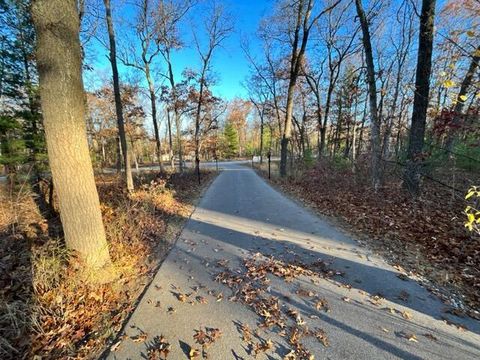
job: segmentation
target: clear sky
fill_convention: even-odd
[[[253,35],[257,29],[260,20],[263,16],[268,14],[275,0],[224,0],[220,2],[224,5],[226,10],[233,18],[235,25],[234,31],[224,43],[222,47],[217,49],[213,59],[212,67],[219,80],[213,88],[214,94],[230,100],[236,96],[247,97],[246,91],[241,84],[248,74],[249,67],[239,43],[243,37],[248,37],[255,48],[255,40]],[[181,73],[185,68],[196,68],[199,63],[199,58],[193,43],[191,23],[197,21],[195,8],[188,16],[181,30],[183,37],[186,42],[186,47],[173,56],[176,79],[180,79]],[[98,43],[91,45],[96,54],[92,64],[97,71],[108,75],[111,69],[106,57],[107,49]],[[115,8],[115,0],[112,4],[114,20],[117,24],[132,20],[134,15],[132,10],[127,7]],[[98,75],[86,75],[87,79],[86,83],[87,87],[95,86]],[[119,63],[120,74],[124,76],[129,71]],[[117,31],[118,42],[121,42],[120,31]]]

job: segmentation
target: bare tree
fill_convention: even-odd
[[[327,51],[327,55],[323,61],[316,67],[312,64],[304,67],[304,74],[310,87],[315,95],[317,102],[317,112],[318,124],[320,136],[318,148],[319,155],[322,155],[326,146],[326,133],[331,107],[332,97],[336,84],[341,73],[343,64],[346,59],[353,54],[358,51],[358,46],[355,42],[356,36],[361,27],[355,26],[354,30],[346,35],[341,34],[343,28],[348,25],[350,2],[344,6],[338,7],[333,11],[329,12],[326,18],[326,28],[325,33],[322,37]],[[321,106],[321,83],[324,70],[323,67],[324,62],[327,62],[328,74],[328,83],[323,118],[320,110]]]
[[[180,38],[178,28],[181,21],[192,7],[196,4],[196,0],[186,0],[182,1],[168,0],[160,0],[155,15],[156,43],[159,47],[160,52],[166,64],[167,70],[165,74],[160,74],[166,78],[170,86],[170,94],[169,98],[171,102],[170,107],[166,109],[167,112],[171,110],[173,111],[176,133],[177,148],[179,159],[179,171],[183,172],[183,155],[181,129],[181,104],[178,86],[174,75],[172,57],[173,52],[181,48],[183,44]],[[169,129],[169,134],[171,134],[170,121],[168,121]],[[167,113],[167,120],[169,120],[169,113]],[[171,160],[173,164],[173,155]]]
[[[258,86],[263,85],[267,92],[277,123],[279,136],[281,136],[283,132],[280,98],[281,97],[280,90],[280,84],[281,80],[279,75],[281,66],[281,59],[278,59],[274,56],[272,44],[268,36],[260,36],[264,42],[263,47],[263,51],[264,63],[262,64],[254,58],[250,51],[246,42],[241,43],[242,48],[247,59],[251,65],[252,71],[259,80]]]
[[[245,86],[249,93],[249,97],[250,101],[255,107],[257,111],[260,121],[260,138],[259,147],[260,163],[263,163],[263,157],[264,143],[263,143],[265,123],[265,118],[266,118],[269,105],[269,91],[261,76],[255,73],[247,80]]]
[[[67,246],[78,252],[89,268],[100,268],[110,264],[110,259],[100,210],[100,206],[86,136],[84,93],[81,70],[82,65],[79,35],[79,19],[75,0],[35,0],[32,4],[32,14],[38,39],[37,46],[37,61],[40,80],[41,99],[50,166],[58,197],[62,224]]]
[[[377,96],[375,72],[375,68],[373,60],[373,55],[370,36],[369,23],[365,14],[361,0],[355,0],[356,7],[362,31],[362,39],[364,47],[365,58],[367,69],[367,80],[369,92],[369,99],[371,123],[371,169],[372,181],[374,189],[377,190],[381,183],[381,154],[380,131],[380,119],[377,106]]]
[[[395,68],[393,92],[390,104],[385,121],[385,129],[383,137],[382,151],[382,155],[385,159],[388,157],[390,145],[390,140],[395,117],[401,117],[398,113],[398,102],[400,95],[401,87],[404,83],[403,79],[405,67],[406,66],[412,42],[414,32],[413,29],[413,19],[414,13],[409,7],[407,2],[401,4],[401,8],[396,21],[399,29],[398,35],[394,33],[390,35],[390,40],[395,51],[392,64]]]
[[[420,181],[422,160],[421,157],[423,151],[427,111],[429,100],[430,80],[432,64],[432,57],[434,30],[434,24],[436,0],[423,0],[420,18],[420,26],[418,52],[416,75],[415,89],[411,128],[407,153],[407,160],[405,172],[404,187],[410,191],[413,195],[418,195],[420,188]]]
[[[293,103],[295,88],[303,60],[311,30],[321,16],[330,11],[338,5],[340,0],[335,2],[314,16],[311,15],[314,7],[314,0],[300,0],[287,2],[279,9],[283,14],[284,21],[287,25],[287,36],[290,43],[289,76],[286,104],[286,113],[283,128],[283,132],[281,144],[280,176],[286,176],[287,172],[287,161],[288,147],[292,134],[292,125]],[[290,18],[294,19],[292,24]]]
[[[136,4],[139,10],[135,26],[136,35],[140,41],[140,57],[136,56],[136,49],[133,45],[121,55],[120,59],[125,65],[130,66],[142,72],[147,80],[149,97],[151,106],[151,113],[155,137],[156,149],[160,170],[162,173],[163,169],[161,151],[161,141],[159,133],[159,128],[157,118],[157,108],[156,103],[157,99],[156,92],[155,83],[151,72],[152,64],[155,58],[160,52],[160,45],[156,40],[156,32],[154,7],[155,3],[153,0],[138,0]]]
[[[104,0],[104,1],[109,39],[109,58],[112,69],[114,92],[116,111],[121,148],[123,156],[127,189],[129,191],[133,191],[134,187],[130,159],[130,155],[127,143],[126,136],[125,127],[121,97],[117,61],[115,35],[113,25],[111,8],[110,4],[110,0]]]
[[[200,129],[201,113],[203,104],[204,90],[208,87],[207,80],[208,73],[210,69],[212,57],[215,51],[229,35],[233,29],[233,26],[230,20],[226,15],[224,9],[215,3],[210,10],[210,12],[207,16],[205,27],[207,38],[207,42],[206,47],[203,48],[195,32],[194,37],[197,50],[201,60],[201,66],[198,78],[199,87],[198,94],[197,105],[195,115],[195,130],[194,135],[196,171],[200,179],[199,159],[200,143]]]

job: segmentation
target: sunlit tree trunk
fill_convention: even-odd
[[[50,168],[58,197],[61,219],[67,247],[77,251],[88,267],[99,268],[109,264],[110,259],[100,210],[100,206],[87,141],[85,115],[84,93],[81,70],[81,54],[79,38],[79,20],[75,0],[35,0],[32,4],[32,13],[37,35],[37,61],[39,74],[41,99]]]

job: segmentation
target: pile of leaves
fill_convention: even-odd
[[[256,252],[252,257],[244,259],[241,269],[230,269],[226,266],[215,277],[216,281],[225,285],[232,290],[232,295],[228,300],[239,302],[247,306],[259,316],[260,322],[259,328],[277,332],[280,336],[284,337],[292,349],[290,353],[285,355],[284,359],[314,359],[314,357],[301,341],[304,337],[314,337],[325,346],[330,346],[325,330],[319,328],[312,330],[308,328],[306,323],[299,313],[294,309],[282,306],[278,297],[270,295],[271,275],[290,283],[299,277],[308,278],[312,280],[320,278],[330,278],[337,273],[330,269],[327,264],[320,260],[310,264],[288,262],[272,257],[268,257]],[[269,339],[264,339],[259,336],[258,329],[253,332],[247,324],[239,324],[239,329],[250,355],[256,358],[260,354],[273,349],[273,342]],[[314,299],[315,310],[329,311],[328,302],[313,292],[298,287],[296,293],[297,295]]]
[[[376,194],[372,189],[369,179],[367,164],[360,164],[354,171],[348,166],[340,166],[324,160],[300,176],[283,180],[277,177],[272,181],[322,214],[333,217],[357,235],[364,238],[377,251],[383,254],[394,263],[428,279],[438,287],[460,295],[468,309],[480,309],[480,239],[464,227],[465,219],[464,215],[465,203],[462,194],[452,194],[452,190],[432,181],[425,180],[422,185],[423,191],[420,197],[415,199],[401,188],[401,175],[387,171],[384,185]],[[470,315],[478,317],[478,313],[469,310]]]
[[[193,173],[159,175],[152,173],[143,173],[137,180],[137,190],[131,195],[126,194],[119,178],[112,176],[98,176],[97,183],[110,252],[117,274],[115,280],[109,283],[92,285],[82,280],[80,262],[65,247],[58,217],[42,216],[35,202],[35,196],[25,183],[14,189],[2,188],[0,194],[0,309],[0,359],[16,359],[31,358],[35,355],[47,358],[85,358],[101,352],[107,342],[117,333],[126,317],[133,309],[139,295],[154,273],[159,263],[166,255],[180,229],[180,225],[192,212],[194,203],[202,189],[215,174],[205,171],[203,184],[199,186]]]

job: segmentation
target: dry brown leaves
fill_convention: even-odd
[[[147,352],[148,360],[154,360],[167,359],[168,355],[169,354],[171,350],[171,346],[163,335],[161,335],[154,338],[153,342],[148,348]]]
[[[372,191],[369,183],[366,163],[360,162],[355,173],[349,168],[340,169],[325,161],[299,177],[287,180],[274,180],[285,190],[298,196],[323,214],[340,219],[354,232],[368,235],[371,245],[387,256],[393,256],[404,263],[409,269],[425,276],[440,285],[460,290],[467,298],[467,303],[473,309],[480,308],[480,284],[477,280],[480,276],[480,241],[472,238],[473,234],[467,232],[463,225],[463,210],[466,206],[461,197],[452,199],[451,191],[435,183],[428,181],[423,182],[424,192],[417,202],[402,190],[400,178],[386,175],[385,186],[377,193]],[[418,261],[418,253],[422,256],[422,261]],[[409,280],[404,276],[399,276],[404,280]]]
[[[243,269],[233,271],[222,265],[223,270],[215,276],[215,280],[229,287],[233,291],[232,301],[238,301],[250,307],[261,319],[259,328],[270,330],[277,329],[279,335],[285,337],[293,349],[284,359],[313,359],[313,355],[305,348],[301,341],[304,336],[315,336],[324,346],[328,346],[328,339],[325,332],[319,328],[314,331],[308,330],[306,322],[297,310],[293,308],[283,309],[278,298],[269,294],[270,276],[275,276],[289,283],[298,277],[317,278],[328,278],[335,274],[324,262],[318,260],[311,264],[293,263],[282,261],[271,256],[267,258],[258,253],[243,260]],[[262,339],[258,342],[253,341],[253,333],[248,325],[241,325],[240,330],[243,341],[247,343],[251,354],[255,357],[272,349],[273,343],[269,340]],[[300,287],[295,290],[296,296],[312,299],[313,303],[312,310],[329,312],[328,300],[319,297],[313,291]]]
[[[0,346],[0,358],[8,360],[29,357],[32,353],[47,358],[83,358],[100,352],[113,334],[119,329],[126,316],[133,310],[132,305],[155,264],[166,252],[166,244],[157,240],[164,237],[167,222],[174,218],[181,219],[188,215],[194,198],[200,191],[195,175],[186,173],[182,175],[166,175],[160,178],[147,174],[140,181],[146,184],[129,197],[124,192],[119,179],[114,176],[102,176],[97,182],[101,203],[101,207],[112,259],[119,272],[118,280],[111,284],[91,286],[81,280],[79,273],[82,265],[64,249],[58,219],[44,219],[38,212],[31,192],[24,192],[7,196],[0,194],[0,260],[6,271],[0,271],[0,303],[5,305],[0,306],[0,328],[13,330],[2,335]],[[205,173],[205,183],[214,175]],[[5,213],[14,216],[1,216]]]

